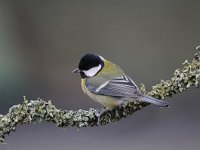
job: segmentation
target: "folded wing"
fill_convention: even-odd
[[[123,77],[118,77],[105,82],[101,85],[98,87],[92,86],[86,83],[87,89],[91,92],[99,95],[103,95],[116,97],[131,98],[138,98],[139,94],[140,96],[141,94],[138,88],[135,83],[131,80],[131,78],[126,75],[121,76]]]

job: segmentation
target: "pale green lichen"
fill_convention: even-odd
[[[121,118],[126,117],[130,115],[136,111],[150,104],[145,103],[140,103],[137,101],[131,101],[125,104],[118,108],[111,110],[105,111],[105,109],[97,110],[92,108],[87,111],[81,109],[76,111],[70,110],[66,110],[58,109],[53,105],[51,101],[47,102],[39,98],[35,100],[29,100],[24,97],[22,104],[15,105],[9,109],[9,112],[5,115],[0,115],[0,141],[1,143],[5,142],[5,135],[10,133],[11,131],[15,131],[18,124],[32,123],[38,121],[42,121],[42,120],[55,123],[56,126],[65,128],[69,126],[84,127],[91,126],[104,125],[114,121],[120,120]],[[198,51],[195,55],[191,63],[187,59],[183,64],[183,70],[177,69],[174,73],[174,75],[171,80],[162,81],[158,84],[152,87],[152,91],[148,92],[147,95],[149,95],[159,99],[163,99],[167,97],[171,97],[174,94],[180,93],[187,90],[192,86],[200,87],[200,56],[199,47]],[[143,83],[140,88],[142,93],[146,94],[145,85],[144,87]],[[97,114],[101,114],[102,113],[99,119]]]
[[[168,96],[172,96],[174,94],[180,93],[184,91],[185,91],[192,86],[194,86],[199,87],[200,83],[199,84],[200,76],[200,61],[199,51],[197,56],[197,54],[195,54],[195,56],[191,63],[187,60],[183,63],[183,67],[184,66],[182,70],[179,69],[175,70],[174,75],[171,80],[165,80],[167,81],[161,80],[161,83],[160,83],[155,86],[153,86],[153,90],[147,94],[160,99],[163,99]]]

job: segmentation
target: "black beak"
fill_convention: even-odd
[[[77,68],[73,70],[72,73],[80,73],[80,70]]]

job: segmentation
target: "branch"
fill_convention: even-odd
[[[27,100],[25,96],[22,104],[15,105],[11,107],[6,115],[0,115],[0,141],[1,143],[5,142],[5,135],[10,133],[11,131],[15,131],[18,124],[33,123],[33,122],[45,120],[45,121],[55,123],[57,127],[65,128],[69,126],[78,127],[78,128],[83,127],[104,125],[122,119],[120,118],[125,118],[130,115],[144,107],[148,106],[149,104],[136,101],[129,101],[128,103],[124,104],[119,108],[111,110],[105,111],[105,109],[97,110],[90,108],[88,111],[80,109],[76,111],[70,110],[66,110],[58,109],[49,101],[47,102],[41,99],[31,100]],[[141,86],[141,91],[146,94],[156,98],[161,99],[168,97],[170,97],[175,94],[181,93],[186,90],[193,86],[200,87],[200,47],[197,48],[198,52],[195,55],[191,63],[186,60],[183,64],[183,68],[175,70],[174,75],[170,80],[162,81],[158,84],[152,87],[152,89],[150,92],[146,93],[144,85]],[[97,114],[101,113],[104,112],[99,119]]]

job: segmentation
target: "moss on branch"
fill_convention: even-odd
[[[122,106],[122,107],[107,111],[104,109],[100,110],[96,110],[92,108],[88,110],[84,110],[80,109],[76,111],[72,110],[66,110],[58,109],[49,101],[47,102],[41,99],[31,100],[30,101],[24,97],[22,104],[15,105],[11,107],[6,115],[0,115],[0,141],[1,143],[5,142],[5,135],[10,133],[11,131],[15,131],[18,124],[33,123],[33,122],[45,120],[45,121],[55,123],[56,126],[60,127],[65,128],[69,126],[78,127],[78,128],[83,127],[103,125],[119,120],[128,116],[132,114],[136,111],[144,107],[149,105],[149,104],[136,101],[130,101]],[[159,99],[163,99],[167,97],[171,97],[173,94],[177,94],[187,90],[192,86],[196,86],[198,88],[200,85],[200,52],[198,48],[198,52],[195,55],[192,61],[190,62],[186,60],[183,64],[183,68],[175,70],[173,77],[169,80],[163,80],[158,84],[152,87],[152,89],[150,92],[146,93],[144,85],[141,86],[141,91],[146,94]],[[98,119],[98,114],[105,111]]]

